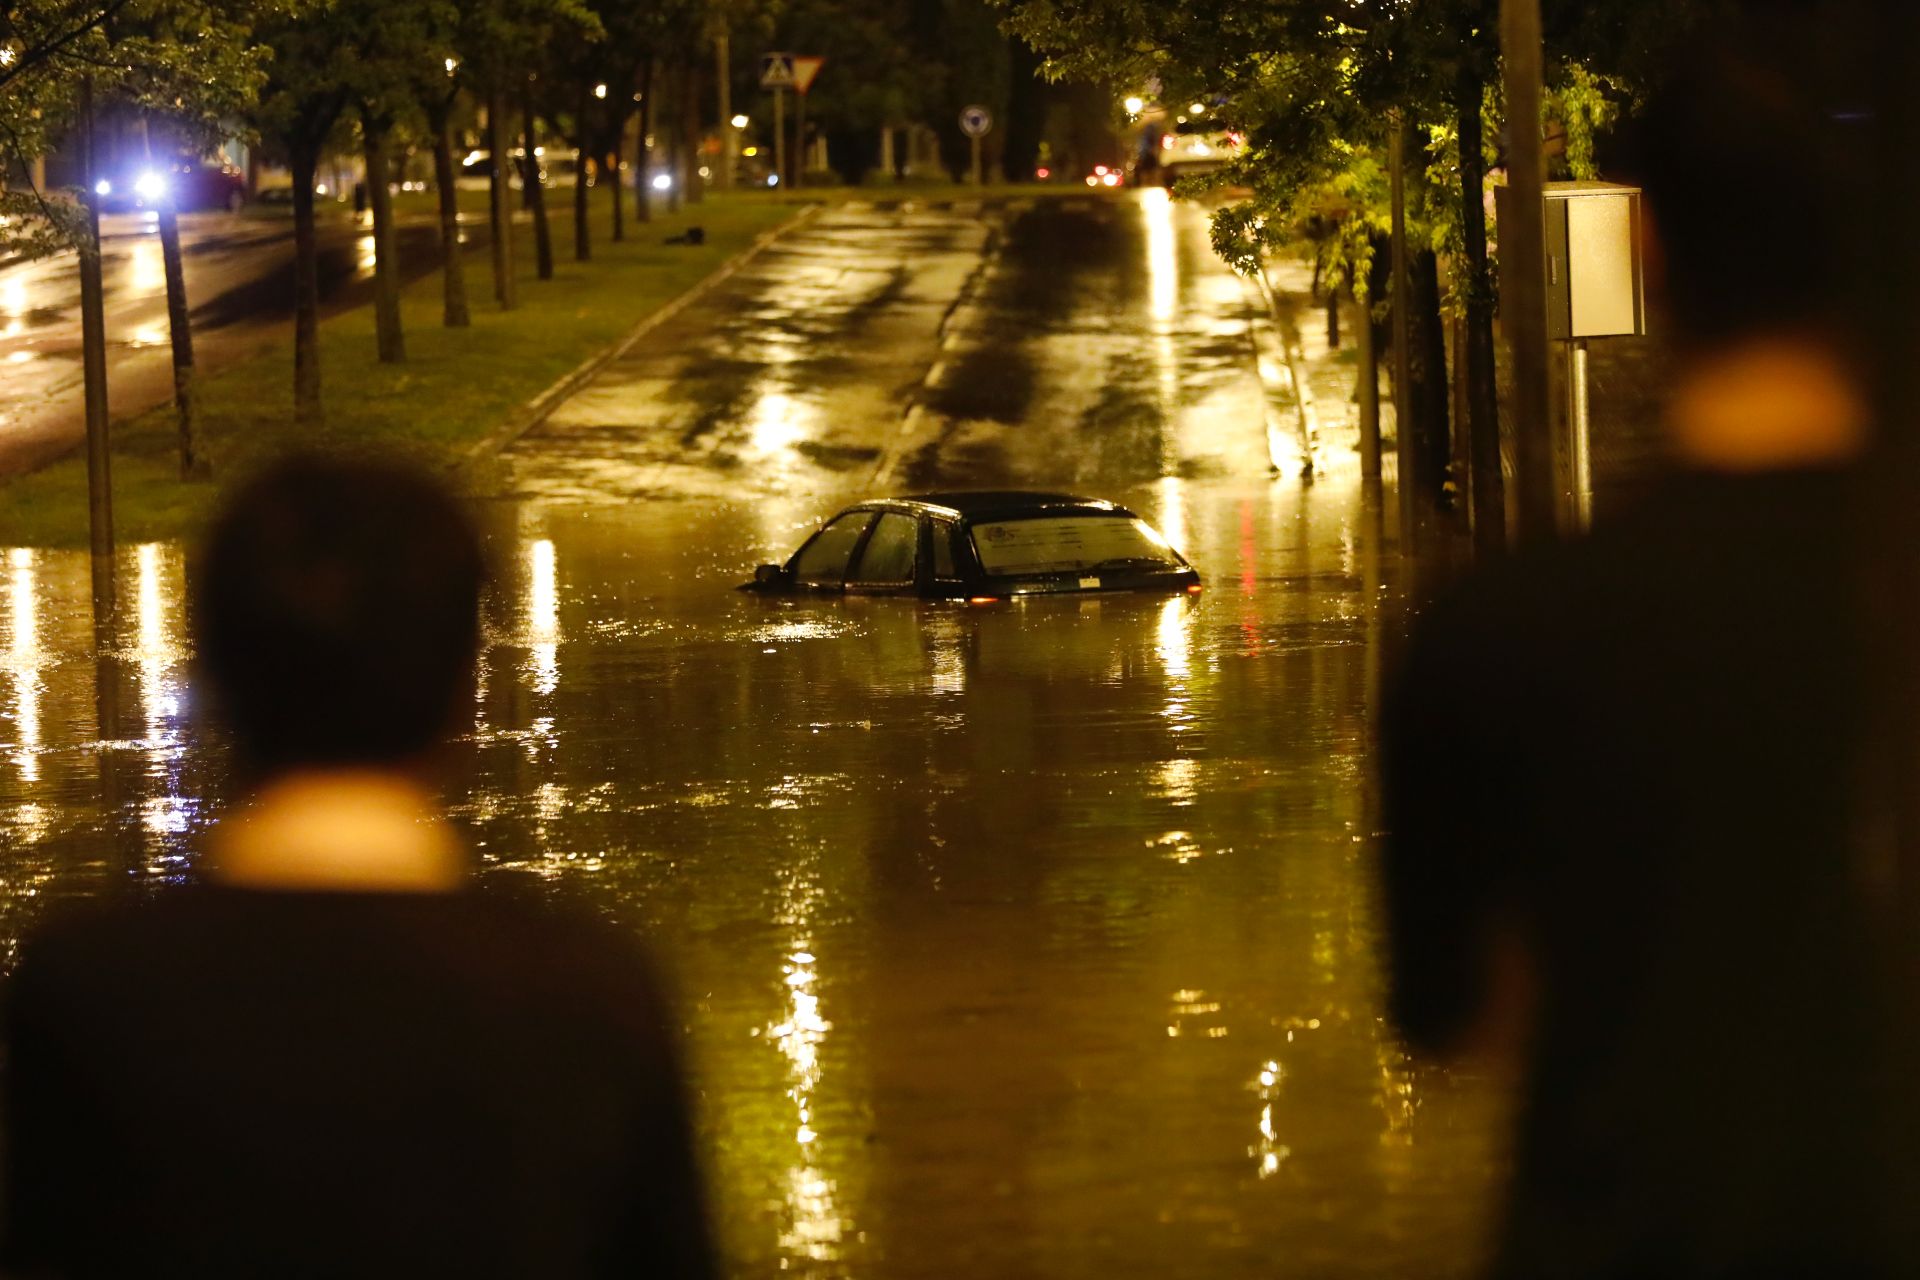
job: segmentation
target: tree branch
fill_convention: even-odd
[[[132,0],[109,0],[106,6],[85,22],[62,35],[24,52],[16,62],[0,74],[0,91],[4,89],[16,79],[62,51],[64,47],[91,31],[105,24],[129,4]]]

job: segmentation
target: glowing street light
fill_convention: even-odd
[[[1206,106],[1202,103],[1196,102],[1189,105],[1189,111],[1192,115],[1199,116],[1206,114]]]
[[[444,61],[444,67],[447,75],[451,76],[455,74],[459,66],[459,62],[456,58],[448,57]]]
[[[745,130],[749,125],[750,121],[748,116],[744,114],[735,114],[730,121],[732,127],[737,130]]]
[[[1138,115],[1143,109],[1146,103],[1142,97],[1136,95],[1127,97],[1123,104],[1127,112],[1131,115]]]
[[[594,96],[598,99],[605,100],[608,90],[608,86],[604,83],[600,83],[595,85],[594,92]]]

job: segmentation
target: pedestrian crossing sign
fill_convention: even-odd
[[[786,53],[769,53],[762,56],[761,63],[760,83],[763,88],[774,89],[792,88],[796,86],[796,79],[793,55]]]

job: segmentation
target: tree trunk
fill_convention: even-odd
[[[1329,289],[1326,304],[1326,330],[1328,347],[1332,350],[1338,350],[1341,343],[1340,318],[1341,290],[1336,287]]]
[[[1403,554],[1416,558],[1432,518],[1416,480],[1412,399],[1413,302],[1407,215],[1407,125],[1397,109],[1391,119],[1389,142],[1389,176],[1391,215],[1390,253],[1391,269],[1390,299],[1392,380],[1397,472],[1396,487],[1400,521],[1400,543]]]
[[[453,157],[449,108],[443,104],[436,104],[432,109],[431,125],[434,135],[434,160],[443,261],[443,325],[450,328],[467,327],[471,324],[460,241],[457,178]]]
[[[1462,69],[1456,88],[1465,258],[1465,340],[1466,414],[1463,426],[1469,443],[1471,510],[1476,554],[1484,558],[1506,551],[1505,498],[1500,445],[1494,340],[1494,284],[1489,270],[1486,232],[1482,116],[1484,85],[1475,71]]]
[[[502,309],[514,309],[517,305],[512,259],[511,214],[508,198],[508,170],[506,161],[505,94],[497,82],[489,86],[487,98],[491,237],[495,297]]]
[[[196,457],[197,411],[194,356],[176,209],[172,199],[163,200],[158,211],[158,224],[166,282],[176,413],[180,476],[184,480],[202,477],[209,473],[205,461]]]
[[[579,98],[575,124],[576,134],[576,171],[573,206],[574,236],[574,255],[577,262],[591,259],[589,188],[590,173],[598,164],[590,155],[592,133],[590,115],[592,99],[590,87],[583,80],[579,88]]]
[[[704,197],[704,181],[700,174],[700,95],[701,80],[697,65],[690,62],[683,73],[681,127],[685,198],[688,203],[700,203]]]
[[[540,160],[536,153],[536,120],[531,77],[522,88],[525,188],[534,226],[536,254],[536,273],[539,280],[552,280],[554,273],[554,259],[551,233],[540,175]]]
[[[577,261],[588,261],[591,257],[589,202],[589,182],[599,164],[581,147],[578,158],[573,206],[574,216],[574,252]]]
[[[196,412],[191,324],[185,286],[176,204],[170,191],[161,200],[156,211],[166,287],[175,402],[180,479],[188,480],[205,473],[195,456]],[[141,118],[142,145],[148,165],[153,163],[149,121],[144,114]]]
[[[366,184],[372,214],[375,255],[375,313],[378,362],[391,364],[405,362],[405,351],[399,297],[399,266],[397,259],[390,187],[391,168],[386,145],[389,125],[383,121],[369,120],[362,115],[363,153],[366,169]]]
[[[1443,510],[1449,447],[1450,392],[1446,357],[1445,324],[1441,309],[1437,254],[1429,247],[1410,254],[1410,305],[1409,392],[1413,474],[1411,478],[1417,502],[1429,513]]]
[[[1359,447],[1363,480],[1377,483],[1381,478],[1381,448],[1379,410],[1378,355],[1370,296],[1356,295],[1358,314],[1355,330],[1357,349],[1357,390],[1359,425]]]
[[[611,204],[611,240],[615,242],[623,241],[625,237],[625,207],[624,186],[619,177],[619,165],[621,158],[621,131],[610,122],[609,133],[609,145],[603,149],[608,177],[606,184]]]
[[[302,141],[291,148],[290,165],[293,189],[295,259],[294,274],[295,310],[295,415],[297,424],[310,430],[323,425],[318,334],[318,296],[314,193],[319,144]]]
[[[653,212],[650,167],[650,139],[656,118],[654,113],[655,61],[651,56],[642,60],[640,76],[640,88],[641,98],[638,121],[638,134],[635,147],[635,203],[637,220],[644,222],[651,220]]]
[[[684,183],[683,146],[682,131],[679,127],[680,104],[675,95],[682,72],[678,67],[671,67],[662,73],[662,94],[673,107],[673,127],[666,127],[666,172],[672,180],[666,191],[666,208],[668,213],[678,213],[681,207]]]
[[[94,190],[96,166],[92,76],[82,80],[81,103],[82,188],[87,234],[78,256],[83,344],[84,405],[89,506],[90,568],[96,647],[100,647],[116,609],[104,297],[99,226],[99,202]]]

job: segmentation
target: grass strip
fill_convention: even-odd
[[[190,536],[199,528],[224,485],[287,447],[381,450],[416,457],[429,466],[448,466],[531,398],[797,211],[784,201],[716,196],[645,223],[629,222],[625,242],[608,240],[605,209],[595,208],[593,258],[585,264],[573,261],[570,216],[554,209],[555,278],[535,280],[531,227],[515,227],[519,307],[505,312],[494,305],[488,255],[470,250],[465,258],[472,327],[449,330],[442,325],[441,278],[437,270],[411,283],[402,294],[408,360],[392,366],[377,363],[372,308],[359,308],[324,319],[320,336],[325,426],[315,432],[296,428],[293,415],[291,334],[268,340],[259,353],[200,378],[200,453],[212,464],[213,480],[184,482],[178,478],[174,409],[168,403],[112,427],[115,532],[121,543]],[[0,482],[0,546],[80,546],[88,542],[85,459],[76,453],[34,473]],[[688,225],[702,226],[706,239],[700,247],[663,243]]]

